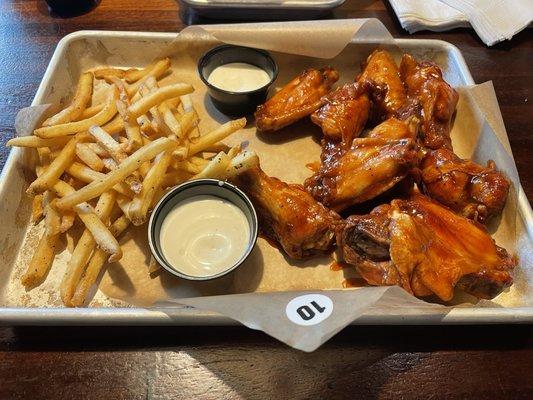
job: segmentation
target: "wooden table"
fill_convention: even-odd
[[[210,399],[347,398],[533,398],[533,334],[530,326],[480,326],[476,327],[352,327],[345,330],[316,352],[307,354],[287,348],[263,334],[243,328],[0,328],[0,398],[36,398],[129,399],[206,398]],[[0,4],[0,124],[1,137],[0,166],[4,164],[7,153],[2,144],[14,134],[13,123],[17,110],[30,104],[58,40],[68,33],[83,29],[160,31],[178,31],[185,27],[179,16],[179,5],[173,0],[103,0],[98,8],[87,14],[69,19],[51,17],[43,0],[3,0]],[[412,35],[419,38],[437,38],[451,42],[460,48],[477,83],[493,80],[524,189],[530,199],[533,194],[532,141],[533,31],[527,30],[519,34],[511,41],[487,49],[470,29],[458,29],[447,33],[423,33]],[[366,0],[348,1],[329,18],[378,17],[396,37],[410,37],[400,26],[387,2]]]

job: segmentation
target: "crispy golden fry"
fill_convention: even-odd
[[[59,235],[50,236],[50,237],[43,233],[31,260],[25,273],[21,279],[22,284],[27,288],[35,287],[41,283],[45,278],[53,262],[58,243]]]
[[[125,130],[124,122],[121,116],[120,115],[116,115],[113,119],[106,124],[102,126],[103,129],[111,135],[114,135],[120,133]]]
[[[149,72],[149,68],[150,68],[154,65],[150,65],[150,66],[144,69],[138,69],[132,68],[127,70],[125,75],[125,79],[127,83],[132,83],[142,78]]]
[[[44,138],[48,138],[62,136],[71,135],[76,133],[85,131],[94,125],[100,125],[104,124],[113,118],[117,112],[115,103],[118,98],[118,89],[113,85],[106,100],[106,104],[104,108],[94,116],[87,119],[74,122],[70,122],[58,125],[50,126],[39,128],[34,131],[34,135]]]
[[[59,137],[47,139],[43,139],[35,136],[23,136],[21,137],[16,137],[9,140],[6,144],[6,146],[27,147],[35,148],[50,147],[55,147],[64,146],[72,137]]]
[[[67,168],[66,171],[68,174],[81,181],[86,183],[90,183],[97,180],[105,178],[105,174],[95,171],[84,165],[80,163],[75,162]],[[131,198],[134,194],[128,186],[124,182],[120,182],[112,187],[116,192],[122,194]]]
[[[103,68],[93,71],[95,79],[103,79],[107,81],[105,82],[112,83],[111,78],[124,78],[126,74],[126,70],[115,68]]]
[[[81,276],[98,240],[87,228],[83,233],[78,242],[67,265],[67,269],[60,286],[60,292],[62,300],[65,305],[71,306],[71,299]],[[95,208],[96,217],[101,223],[108,220],[115,202],[115,197],[114,192],[109,191],[102,194]],[[107,229],[105,229],[115,243],[119,247],[118,243],[113,235]],[[100,247],[104,252],[109,253],[105,248]]]
[[[231,160],[229,156],[225,153],[221,152],[215,156],[203,170],[191,179],[201,179],[205,178],[218,179],[224,179],[224,175],[227,168]]]
[[[105,252],[100,249],[96,249],[90,259],[84,274],[80,280],[77,289],[72,297],[70,302],[71,306],[78,307],[83,305],[90,290],[96,281],[105,263],[107,256]],[[129,224],[129,220],[124,216],[120,216],[110,227],[111,233],[116,237],[120,236],[125,231]]]
[[[92,126],[89,130],[89,132],[104,149],[108,151],[112,158],[118,163],[120,163],[126,159],[127,155],[118,142],[109,135],[106,131],[101,128],[97,126]]]
[[[183,137],[188,137],[192,142],[192,139],[197,139],[199,135],[199,132],[193,135],[192,133],[196,130],[199,120],[195,110],[185,112],[185,113],[179,117],[179,122],[181,126],[182,132]]]
[[[61,151],[57,158],[54,159],[51,163],[36,180],[32,182],[27,190],[28,195],[34,195],[38,193],[41,193],[50,188],[55,184],[61,175],[73,160],[75,155],[76,145],[82,141],[87,139],[88,135],[82,134],[78,134],[69,141]]]
[[[86,143],[87,146],[95,153],[100,157],[110,157],[110,155],[100,144],[96,143]]]
[[[81,75],[73,100],[69,106],[55,115],[47,119],[43,124],[43,127],[69,123],[82,114],[91,99],[93,87],[93,74],[90,72],[86,72]]]
[[[134,83],[128,88],[128,94],[131,96],[137,92],[142,84],[150,77],[157,79],[163,75],[170,67],[170,58],[166,58],[156,62],[154,66],[149,70],[145,76]]]
[[[88,200],[96,197],[123,180],[130,175],[145,161],[150,160],[163,151],[174,148],[177,145],[175,141],[167,138],[160,138],[145,146],[138,150],[121,163],[116,169],[108,173],[105,178],[93,182],[76,192],[62,198],[57,201],[56,206],[63,210],[70,209],[76,205]]]
[[[70,229],[73,225],[75,221],[76,213],[71,211],[64,211],[62,215],[60,229],[60,233],[64,233]]]
[[[249,169],[259,166],[259,159],[256,153],[252,151],[245,151],[236,155],[231,161],[224,174],[224,179],[231,179]]]
[[[152,274],[160,270],[161,268],[160,266],[153,255],[150,255],[149,265],[148,266],[148,270],[149,274]]]
[[[164,122],[176,137],[181,139],[183,134],[181,125],[179,121],[177,120],[167,102],[164,102],[159,105],[159,111],[162,117]]]
[[[101,111],[105,106],[105,103],[101,103],[87,108],[76,118],[73,119],[73,121],[77,121],[86,119],[91,117],[95,115]]]
[[[178,83],[176,84],[170,85],[160,88],[154,92],[140,99],[136,102],[129,106],[127,111],[131,117],[135,118],[149,111],[153,107],[168,99],[190,93],[194,90],[191,85],[183,83]]]
[[[157,191],[161,186],[165,173],[169,166],[172,157],[171,152],[168,151],[158,155],[154,161],[143,182],[141,191],[138,195],[134,197],[129,207],[129,217],[134,225],[141,225],[146,222],[149,209],[153,203],[154,197]]]
[[[136,118],[130,118],[129,114],[127,113],[127,109],[130,104],[125,101],[119,100],[117,103],[117,109],[123,121],[124,128],[129,141],[128,148],[131,149],[136,149],[142,146],[141,130]]]
[[[161,188],[165,189],[166,188],[174,186],[183,182],[184,182],[192,177],[192,174],[189,173],[185,171],[178,170],[178,171],[167,172],[164,177],[161,183]]]
[[[84,143],[78,143],[76,146],[76,156],[88,166],[92,169],[96,171],[102,171],[105,167],[105,166],[101,158],[89,147]]]
[[[50,237],[51,236],[58,235],[61,231],[60,232],[61,220],[61,216],[57,211],[51,204],[55,197],[50,191],[46,191],[43,196],[44,215],[45,229],[45,234]]]
[[[233,133],[245,127],[246,123],[246,118],[241,118],[239,119],[230,121],[222,125],[216,129],[200,137],[195,143],[191,143],[189,148],[188,155],[191,156],[203,151],[208,147],[224,139]]]
[[[43,194],[37,194],[32,200],[32,207],[31,222],[34,223],[38,222],[42,217],[43,215]]]

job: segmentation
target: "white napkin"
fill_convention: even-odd
[[[403,28],[411,33],[426,29],[436,31],[442,31],[460,27],[472,26],[480,38],[489,46],[504,40],[508,40],[525,28],[533,21],[533,0],[388,0],[398,17]]]

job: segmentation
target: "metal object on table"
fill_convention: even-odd
[[[267,0],[263,1],[259,0],[252,1],[246,0],[180,0],[181,4],[186,6],[195,16],[205,17],[214,19],[253,20],[300,20],[317,18],[324,15],[343,4],[346,0]]]
[[[15,147],[10,154],[0,176],[0,198],[2,202],[0,217],[4,230],[0,229],[0,240],[4,245],[0,275],[0,324],[7,325],[235,325],[235,321],[215,313],[203,311],[184,306],[180,307],[143,309],[99,298],[99,302],[103,307],[70,309],[57,307],[48,302],[48,297],[44,296],[41,304],[30,307],[25,306],[22,297],[14,299],[8,285],[15,277],[13,273],[20,246],[26,233],[27,225],[21,226],[21,220],[26,224],[29,219],[29,201],[25,196],[27,181],[23,166],[32,164],[31,152]],[[170,43],[175,37],[175,33],[80,31],[64,37],[59,43],[43,78],[32,104],[58,103],[64,93],[73,88],[64,86],[70,80],[68,75],[79,73],[80,66],[74,64],[73,60],[87,60],[92,50],[105,48],[119,67],[137,67],[145,65],[157,56],[160,46]],[[459,307],[446,314],[437,308],[422,315],[415,309],[405,310],[374,308],[356,320],[355,324],[471,324],[502,323],[530,323],[533,319],[533,307],[509,308],[477,308]],[[474,82],[459,50],[454,46],[444,41],[417,39],[397,39],[396,43],[405,51],[411,52],[420,57],[432,57],[438,55],[446,62],[445,77],[453,86],[473,85]],[[533,221],[531,208],[524,192],[519,188],[518,211],[525,221]],[[101,64],[102,60],[89,60],[88,64],[93,67]],[[84,53],[84,58],[74,57],[73,53]],[[368,42],[365,51],[376,45]],[[531,234],[533,228],[530,224],[527,228]],[[131,59],[124,54],[135,54]]]

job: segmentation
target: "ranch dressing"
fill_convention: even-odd
[[[238,262],[247,249],[250,236],[250,230],[247,218],[241,209],[234,204],[224,199],[209,195],[198,195],[178,203],[167,215],[162,224],[160,234],[160,244],[163,255],[169,264],[173,266],[176,270],[190,276],[203,277],[215,275],[228,269]]]
[[[215,68],[208,77],[208,82],[212,85],[220,89],[233,92],[246,92],[258,89],[268,84],[271,79],[268,73],[262,69],[254,65],[246,63],[228,63]]]

